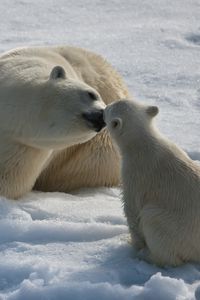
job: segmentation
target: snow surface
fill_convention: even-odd
[[[128,300],[132,299],[143,300],[171,300],[200,299],[200,264],[188,264],[178,268],[159,268],[137,259],[134,251],[128,241],[129,236],[126,221],[123,215],[119,189],[98,189],[82,190],[72,195],[59,193],[31,193],[19,202],[0,198],[0,299],[21,300],[43,299],[76,300]],[[135,98],[160,106],[160,115],[158,121],[159,128],[170,138],[178,143],[196,160],[200,160],[200,22],[200,0],[140,0],[67,0],[34,0],[0,0],[0,52],[19,46],[30,45],[44,45],[69,44],[88,48],[101,54],[109,60],[121,74]]]

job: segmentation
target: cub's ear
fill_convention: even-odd
[[[157,106],[148,106],[146,110],[146,113],[151,117],[155,117],[159,112],[159,110]]]
[[[66,73],[63,67],[61,66],[55,66],[52,70],[50,75],[50,79],[56,80],[57,79],[65,79],[66,77]]]
[[[111,125],[112,129],[120,129],[122,126],[122,119],[120,118],[113,118],[115,119],[111,120]]]

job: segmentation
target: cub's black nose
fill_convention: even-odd
[[[99,110],[96,110],[88,112],[83,113],[82,115],[85,120],[86,120],[89,127],[94,129],[97,133],[98,132],[103,128],[106,126],[106,125],[103,118],[103,109]]]

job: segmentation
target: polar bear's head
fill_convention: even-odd
[[[1,130],[3,130],[7,136],[12,137],[17,141],[30,146],[47,149],[61,149],[76,144],[85,142],[95,136],[105,125],[103,118],[103,112],[105,105],[97,91],[86,84],[77,79],[72,78],[68,78],[64,68],[60,66],[54,66],[47,77],[29,75],[31,70],[26,74],[27,66],[22,73],[18,66],[14,68],[12,64],[13,69],[9,75],[7,82],[5,82],[5,76],[0,78],[0,104]]]
[[[104,119],[108,129],[111,135],[116,141],[119,146],[126,146],[133,142],[134,144],[137,140],[141,140],[141,137],[147,136],[151,129],[152,125],[152,121],[154,117],[158,114],[158,106],[149,106],[137,102],[126,100],[121,100],[111,104],[107,106],[104,112]]]

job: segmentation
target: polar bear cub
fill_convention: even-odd
[[[122,170],[123,192],[124,209],[127,219],[132,240],[137,250],[144,249],[145,258],[150,261],[161,266],[166,265],[176,266],[188,261],[193,261],[200,262],[200,166],[190,159],[186,153],[166,138],[155,128],[153,120],[158,113],[158,108],[155,106],[150,106],[126,100],[127,101],[121,101],[108,105],[104,113],[104,119],[111,135],[119,147],[122,157]]]

